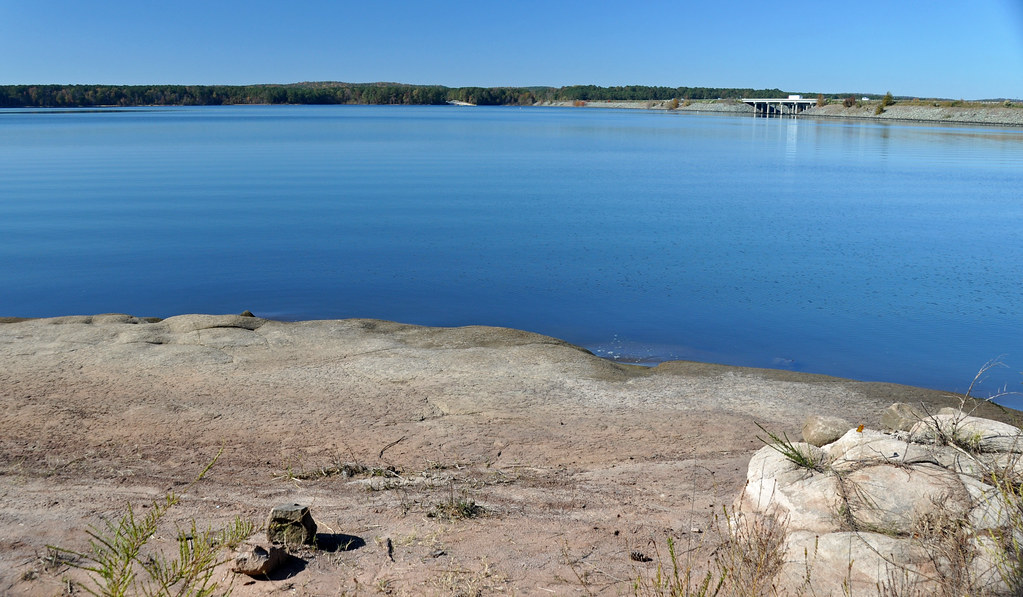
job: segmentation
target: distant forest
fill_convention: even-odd
[[[777,89],[745,89],[723,88],[631,86],[603,87],[588,85],[560,87],[467,87],[451,88],[442,86],[387,83],[358,84],[333,82],[282,85],[212,86],[152,85],[0,85],[0,107],[28,107],[51,108],[71,107],[132,106],[272,104],[382,104],[435,105],[454,100],[481,105],[530,105],[542,101],[567,101],[705,99],[750,97],[783,97],[785,92]]]

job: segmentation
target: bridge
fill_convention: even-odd
[[[742,102],[753,107],[757,115],[763,115],[768,116],[773,115],[796,114],[816,105],[817,99],[805,99],[798,95],[791,95],[786,99],[776,98],[741,98]]]

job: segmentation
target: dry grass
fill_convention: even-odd
[[[682,554],[672,536],[666,537],[667,554],[662,554],[659,547],[655,546],[656,569],[652,574],[640,575],[633,585],[633,594],[639,597],[712,597],[718,596],[755,597],[786,594],[772,583],[784,561],[783,545],[785,534],[785,525],[774,517],[740,512],[729,513],[726,508],[718,519],[716,544],[709,562],[701,562],[691,556],[701,546],[690,543]]]
[[[467,597],[476,597],[503,592],[510,578],[499,570],[485,558],[480,558],[479,562],[472,566],[464,566],[455,561],[438,571],[439,575],[431,578],[431,585],[436,589],[443,592],[439,594]]]
[[[436,503],[431,510],[426,515],[431,518],[437,518],[450,521],[475,518],[485,515],[486,510],[473,499],[466,496],[462,496],[458,498],[452,497],[441,502]]]

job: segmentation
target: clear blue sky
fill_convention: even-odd
[[[797,2],[732,0],[728,2],[560,0],[452,1],[439,0],[275,1],[249,0],[157,1],[0,0],[0,84],[85,83],[138,84],[243,84],[333,80],[352,82],[390,81],[421,84],[504,86],[591,84],[779,88],[789,92],[891,92],[901,95],[974,99],[1000,97],[1023,99],[1023,0],[874,0]],[[770,10],[788,3],[789,11]]]

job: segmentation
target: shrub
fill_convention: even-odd
[[[895,100],[890,91],[886,93],[884,97],[883,97],[881,105],[884,107],[890,106],[895,104]]]
[[[843,106],[847,108],[851,108],[852,107],[856,104],[856,100],[853,96],[849,96],[843,100]]]
[[[821,107],[825,106],[827,102],[824,97],[823,94],[819,94],[818,93],[816,106]]]
[[[164,500],[153,502],[145,516],[139,518],[129,504],[118,522],[106,521],[104,527],[94,527],[89,530],[90,546],[85,553],[49,546],[55,552],[66,554],[74,558],[73,566],[89,572],[94,587],[82,587],[93,595],[116,596],[139,594],[156,595],[186,594],[199,596],[215,594],[222,587],[212,578],[215,567],[227,560],[226,551],[235,547],[254,532],[255,526],[250,522],[237,518],[223,530],[200,529],[193,520],[188,528],[179,531],[177,557],[168,557],[154,550],[147,550],[161,520],[170,508],[178,503],[178,497],[169,493]]]

